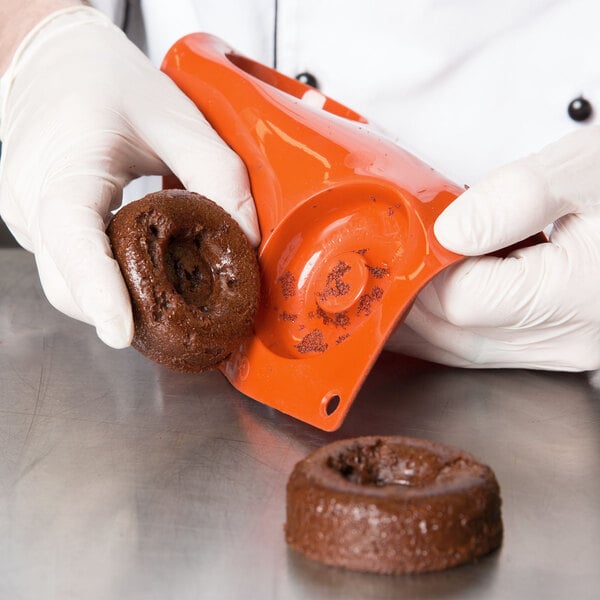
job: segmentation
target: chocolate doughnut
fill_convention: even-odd
[[[461,450],[430,441],[403,437],[361,437],[335,442],[317,450],[296,465],[287,484],[287,521],[285,527],[286,542],[294,549],[310,558],[331,565],[375,573],[417,573],[444,569],[471,561],[490,552],[502,543],[501,503],[498,484],[492,470]]]
[[[259,299],[259,271],[255,253],[239,226],[227,212],[207,198],[185,190],[168,190],[150,194],[125,206],[114,216],[107,229],[114,255],[120,267],[128,288],[133,308],[134,330],[133,346],[148,358],[179,371],[196,372],[216,367],[251,333]]]

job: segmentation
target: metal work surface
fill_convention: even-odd
[[[92,328],[66,318],[48,305],[40,289],[32,256],[16,248],[0,251],[0,599],[174,600],[211,599],[426,599],[597,598],[600,588],[600,398],[585,375],[518,371],[474,371],[445,368],[384,353],[374,367],[341,429],[333,434],[321,432],[267,408],[235,391],[219,372],[185,376],[154,365],[132,349],[114,351],[99,343]],[[336,439],[367,434],[396,434],[435,439],[468,450],[494,469],[502,489],[505,538],[501,550],[475,564],[421,576],[375,576],[326,567],[308,560],[287,549],[283,536],[286,481],[295,463],[313,449]]]

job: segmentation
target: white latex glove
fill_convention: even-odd
[[[120,204],[124,185],[140,175],[174,173],[187,188],[203,194],[223,206],[239,223],[253,244],[259,241],[257,220],[246,171],[240,159],[219,137],[189,99],[136,48],[102,13],[91,8],[81,7],[56,12],[34,29],[22,43],[2,80],[0,92],[0,138],[3,144],[0,177],[0,213],[19,243],[34,253],[42,285],[50,303],[67,315],[94,325],[101,340],[115,348],[129,346],[134,330],[128,293],[104,232],[107,215]]]
[[[504,259],[487,256],[467,259],[439,275],[419,295],[405,322],[390,338],[387,348],[445,364],[468,367],[515,367],[570,371],[589,370],[600,367],[600,202],[600,128],[591,126],[572,133],[536,154],[501,168],[463,194],[438,217],[434,229],[438,240],[450,250],[470,256],[481,255],[506,247],[544,229],[549,223],[554,223],[549,242],[517,250]]]

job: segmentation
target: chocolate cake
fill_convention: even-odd
[[[239,226],[227,212],[207,198],[185,190],[167,190],[151,194],[122,208],[111,221],[107,230],[115,257],[121,269],[131,297],[135,330],[132,345],[148,358],[179,371],[196,372],[216,367],[230,355],[243,339],[251,334],[259,300],[259,270],[255,253]]]
[[[418,573],[444,569],[472,561],[500,546],[503,533],[499,487],[492,470],[461,450],[426,440],[401,437],[362,437],[335,442],[316,451],[296,465],[287,485],[287,520],[285,528],[286,541],[294,549],[310,558],[331,565],[378,573]]]

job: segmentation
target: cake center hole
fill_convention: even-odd
[[[197,239],[189,239],[175,238],[169,243],[165,255],[165,263],[167,275],[178,294],[182,296],[187,304],[203,309],[207,304],[214,288],[214,279],[212,269],[200,254],[199,245]]]
[[[337,471],[347,480],[361,485],[372,486],[398,485],[420,487],[427,485],[435,479],[443,465],[437,456],[421,448],[392,445],[380,440],[373,444],[366,446],[357,445],[349,448],[335,456],[329,457],[327,466]]]

